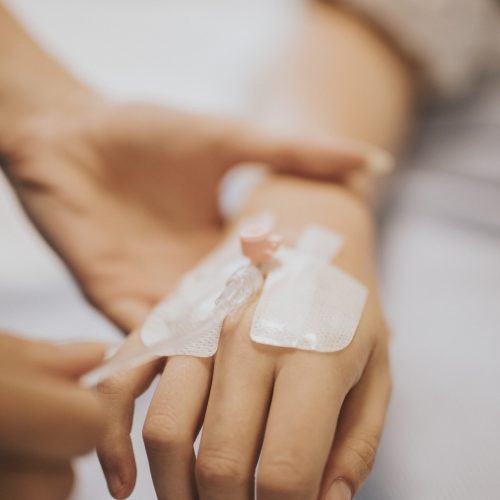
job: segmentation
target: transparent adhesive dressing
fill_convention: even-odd
[[[249,334],[254,342],[280,347],[310,350],[321,352],[334,352],[345,348],[353,339],[363,312],[368,292],[364,285],[331,262],[343,245],[343,237],[322,226],[312,225],[306,226],[289,245],[281,245],[281,238],[272,232],[273,218],[265,214],[246,222],[246,229],[233,232],[223,245],[215,250],[183,278],[172,294],[153,309],[141,329],[140,338],[143,345],[128,354],[120,353],[82,378],[82,383],[89,387],[123,370],[134,368],[158,358],[179,355],[209,357],[216,353],[224,320],[244,306],[262,289],[254,314]]]
[[[229,278],[222,292],[215,300],[212,313],[207,318],[199,320],[189,318],[181,320],[173,324],[164,323],[164,329],[171,333],[158,341],[135,350],[125,355],[111,359],[82,377],[80,382],[87,387],[91,387],[123,370],[135,368],[152,361],[157,358],[165,356],[165,352],[180,352],[185,346],[212,331],[217,325],[221,325],[226,317],[234,313],[244,306],[260,289],[263,283],[263,276],[261,270],[252,263],[237,269]]]

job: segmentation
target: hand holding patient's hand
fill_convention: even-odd
[[[43,235],[65,261],[78,280],[89,300],[124,330],[128,331],[140,323],[151,307],[169,291],[183,273],[187,270],[219,240],[221,230],[217,190],[221,177],[230,167],[241,162],[263,162],[280,171],[290,171],[307,175],[340,176],[363,165],[363,154],[331,141],[325,142],[272,138],[234,120],[201,116],[145,104],[115,105],[88,96],[78,106],[74,99],[63,109],[54,108],[25,119],[4,142],[6,170],[24,207]]]
[[[63,500],[70,494],[73,480],[71,461],[74,457],[87,453],[93,449],[104,425],[104,413],[96,396],[78,385],[77,378],[98,364],[103,359],[104,349],[101,345],[87,344],[61,346],[24,340],[0,333],[0,497],[6,500]]]

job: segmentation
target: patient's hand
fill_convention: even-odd
[[[72,488],[73,477],[71,461],[74,457],[92,451],[104,425],[104,412],[95,394],[81,388],[77,383],[78,377],[101,362],[105,349],[104,345],[86,344],[59,346],[47,343],[24,340],[0,333],[0,490],[2,499],[17,500],[62,500],[68,497]]]
[[[336,263],[369,286],[369,297],[360,325],[352,343],[342,351],[328,354],[277,348],[256,344],[249,337],[252,307],[225,323],[215,360],[178,356],[119,375],[101,385],[101,390],[108,407],[108,429],[97,449],[112,492],[118,498],[126,497],[133,487],[136,472],[130,437],[134,400],[146,388],[157,373],[163,372],[144,425],[144,438],[156,491],[160,499],[253,500],[255,466],[260,455],[257,483],[257,499],[349,499],[366,478],[373,464],[381,433],[390,392],[390,379],[388,361],[388,334],[380,308],[375,282],[371,253],[371,220],[361,203],[338,187],[276,178],[258,190],[248,209],[252,214],[265,207],[273,208],[285,227],[297,229],[309,222],[321,223],[346,235],[346,244]],[[202,424],[203,430],[199,454],[195,461],[193,442]],[[141,344],[136,332],[126,341],[123,352]],[[334,482],[337,496],[325,497]]]
[[[295,141],[288,139],[272,139],[233,120],[200,116],[145,104],[121,105],[108,104],[93,96],[86,95],[57,110],[45,111],[21,120],[20,126],[2,139],[2,152],[6,159],[6,170],[24,207],[43,235],[67,263],[89,300],[124,330],[129,331],[140,323],[151,307],[171,289],[181,275],[219,240],[221,225],[217,201],[217,187],[222,176],[232,165],[247,161],[264,162],[278,169],[304,174],[337,177],[364,165],[362,150],[351,150],[332,142],[319,144],[315,141]]]

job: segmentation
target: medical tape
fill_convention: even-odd
[[[315,224],[304,229],[297,240],[294,248],[283,246],[278,250],[267,275],[263,289],[256,308],[250,333],[252,340],[262,344],[327,352],[340,350],[347,346],[353,338],[362,313],[367,294],[364,286],[330,262],[343,245],[343,237]],[[141,338],[147,347],[168,337],[182,334],[178,325],[186,325],[186,320],[194,322],[206,320],[213,313],[215,300],[224,288],[227,280],[236,270],[250,263],[241,253],[239,235],[240,228],[233,232],[223,245],[213,252],[181,280],[180,284],[169,297],[155,308],[142,327]],[[204,357],[215,355],[224,320],[219,318],[211,323],[204,333],[180,347],[178,341],[174,350],[166,348],[162,355],[170,356],[183,354]],[[253,219],[252,223],[272,225],[273,216],[266,214]]]
[[[356,280],[336,266],[305,252],[287,247],[282,247],[276,254],[276,267],[267,277],[253,317],[250,335],[255,342],[275,346],[327,352],[334,352],[345,348],[352,341],[362,314],[367,295],[367,289]]]
[[[145,346],[150,346],[171,336],[183,335],[179,325],[185,325],[186,321],[194,323],[205,320],[213,314],[215,301],[225,286],[226,282],[237,269],[248,264],[249,260],[241,254],[239,235],[242,228],[251,225],[271,228],[274,224],[274,216],[267,212],[247,219],[229,235],[223,244],[213,251],[191,271],[185,275],[173,292],[163,301],[155,307],[141,328],[141,338]],[[218,318],[211,323],[209,328],[195,340],[191,340],[180,347],[173,349],[166,347],[161,354],[165,356],[182,355],[189,355],[201,357],[208,357],[214,355],[217,350],[219,337],[222,329],[223,319]]]

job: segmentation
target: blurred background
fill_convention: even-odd
[[[500,444],[500,216],[500,78],[492,74],[468,98],[427,112],[415,133],[411,151],[385,193],[380,214],[380,271],[387,316],[395,333],[392,352],[395,388],[385,434],[374,473],[358,497],[364,500],[442,500],[497,499],[500,494],[499,454]],[[304,0],[146,0],[67,1],[59,0],[11,0],[6,2],[27,26],[34,36],[84,81],[113,98],[147,100],[199,110],[241,115],[249,113],[258,74],[271,63],[274,51],[285,44],[303,7]],[[121,335],[84,301],[65,269],[26,221],[5,181],[0,177],[0,319],[2,328],[38,337],[59,340],[89,338],[117,340]],[[74,500],[107,499],[106,486],[95,457],[81,459]],[[155,498],[140,435],[150,391],[138,402],[133,434],[139,463],[139,479],[132,499]]]

